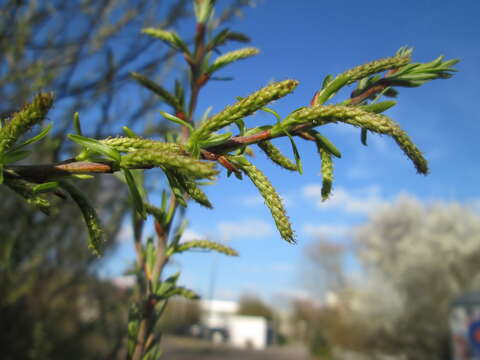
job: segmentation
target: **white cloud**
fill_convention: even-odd
[[[342,225],[323,225],[305,224],[303,227],[303,231],[308,235],[312,237],[335,237],[340,236],[347,235],[350,229],[348,226]]]
[[[183,242],[195,240],[201,240],[207,238],[207,236],[205,235],[203,235],[191,229],[187,228],[183,233],[180,242]]]
[[[314,184],[316,185],[308,185],[303,188],[303,196],[309,200],[313,200],[319,209],[337,209],[345,212],[352,213],[367,214],[380,206],[385,205],[386,201],[381,197],[379,188],[374,186],[357,190],[353,192],[348,191],[342,187],[339,187],[333,190],[332,196],[326,201],[322,201],[320,185]]]
[[[273,230],[272,226],[268,223],[264,222],[260,220],[252,219],[247,219],[242,221],[236,222],[220,222],[217,226],[217,230],[220,237],[225,240],[229,240],[237,238],[263,238],[268,236],[272,234]]]

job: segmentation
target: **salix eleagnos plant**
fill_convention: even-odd
[[[164,142],[140,137],[124,126],[125,135],[99,139],[83,136],[79,113],[73,116],[75,133],[67,136],[81,147],[77,155],[60,163],[35,165],[16,164],[31,153],[25,148],[48,135],[51,125],[45,127],[35,136],[19,144],[26,133],[36,125],[42,124],[54,102],[54,94],[39,93],[34,100],[2,122],[0,133],[0,150],[1,182],[44,213],[51,214],[51,196],[68,197],[77,204],[85,220],[89,235],[89,247],[100,256],[104,239],[100,219],[91,202],[74,183],[88,179],[93,174],[117,173],[129,188],[132,206],[135,248],[137,260],[133,272],[138,278],[138,290],[130,311],[128,327],[128,359],[157,359],[160,355],[160,334],[155,327],[170,298],[177,295],[193,299],[198,297],[193,291],[178,285],[179,273],[166,278],[161,277],[165,266],[174,255],[194,249],[212,250],[231,256],[238,255],[231,247],[208,240],[180,241],[187,224],[184,218],[184,209],[191,200],[209,208],[213,206],[201,188],[215,182],[222,168],[239,178],[249,178],[259,191],[271,213],[281,238],[291,243],[295,243],[295,235],[281,199],[268,177],[248,158],[256,146],[273,162],[287,170],[302,173],[301,159],[295,141],[303,140],[314,144],[320,157],[322,180],[322,198],[327,200],[332,191],[334,159],[342,158],[339,149],[321,133],[322,125],[344,123],[360,128],[362,144],[366,145],[368,132],[391,136],[421,174],[428,174],[428,165],[422,153],[404,130],[393,120],[383,113],[397,102],[383,99],[396,97],[398,87],[418,87],[431,80],[451,78],[457,60],[446,60],[441,56],[428,64],[411,62],[412,48],[402,47],[395,55],[352,68],[336,76],[327,75],[310,102],[282,116],[269,106],[294,91],[299,82],[291,79],[270,83],[211,116],[208,109],[200,118],[196,118],[198,96],[206,83],[216,79],[219,70],[237,61],[255,56],[259,52],[256,48],[246,47],[219,55],[222,46],[230,42],[248,42],[247,36],[226,29],[217,31],[214,27],[214,0],[197,0],[193,2],[196,18],[196,30],[191,44],[174,31],[156,28],[145,28],[142,36],[150,36],[159,40],[182,56],[188,65],[190,79],[187,87],[177,80],[171,90],[138,73],[131,73],[134,80],[160,97],[158,101],[170,107],[170,112],[160,111],[161,117],[178,125],[178,132],[166,134]],[[169,186],[162,194],[160,204],[153,204],[144,187],[144,171],[153,167],[161,169]],[[249,126],[248,117],[259,111],[269,112],[274,118],[276,123]],[[282,136],[290,139],[294,160],[288,159],[271,141]],[[148,216],[153,216],[156,236],[142,241],[142,230]],[[335,96],[343,87],[355,85],[350,98],[334,101]]]

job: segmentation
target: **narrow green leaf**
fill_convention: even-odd
[[[181,296],[190,300],[196,300],[200,298],[200,297],[197,293],[192,290],[188,289],[184,287],[175,287],[175,288],[169,291],[167,297],[171,297],[176,295]]]
[[[146,211],[154,217],[157,222],[163,226],[165,226],[165,211],[149,203],[146,203],[145,205]]]
[[[33,137],[20,144],[19,145],[14,147],[15,150],[19,150],[21,148],[39,141],[45,137],[50,131],[52,128],[52,124],[49,124],[49,125],[40,131],[40,133]]]
[[[75,112],[73,118],[73,122],[75,131],[77,134],[78,135],[83,135],[82,133],[80,120],[79,117],[79,113],[77,112]]]
[[[78,178],[76,179],[86,180],[93,179],[94,177],[94,176],[86,174],[74,174],[70,176],[73,178]]]
[[[160,85],[144,76],[140,74],[135,72],[131,72],[131,76],[140,84],[146,88],[150,90],[156,94],[176,110],[181,109],[181,105],[175,96],[165,89]]]
[[[365,146],[367,146],[367,138],[368,130],[364,128],[362,128],[361,131],[361,143]]]
[[[2,163],[5,165],[17,162],[24,159],[30,155],[32,151],[20,150],[13,150],[9,151],[5,154],[3,154],[2,158]]]
[[[184,120],[181,119],[173,115],[166,112],[160,110],[161,115],[168,120],[183,126],[187,127],[190,131],[194,131],[194,129],[192,125]]]
[[[125,179],[130,191],[131,197],[134,207],[137,212],[142,218],[142,219],[146,220],[146,212],[144,203],[141,195],[134,178],[132,174],[129,169],[123,168],[122,167],[122,171],[124,175]]]
[[[152,274],[155,262],[156,256],[156,250],[154,244],[153,237],[148,237],[147,242],[145,250],[145,254],[147,270],[150,276]],[[154,280],[152,284],[154,289],[155,292],[155,283],[157,283],[154,278]]]
[[[165,176],[166,174],[171,189],[178,203],[184,207],[187,207],[187,204],[183,196],[184,190],[183,192],[183,188],[176,177],[170,172],[165,171]]]
[[[123,126],[122,129],[126,135],[127,137],[132,138],[140,138],[140,136],[136,134],[133,130],[126,126]]]
[[[375,103],[359,107],[361,108],[361,109],[375,113],[382,113],[387,110],[396,105],[397,102],[392,100],[388,100],[390,101],[385,101],[377,103]]]
[[[293,138],[289,133],[289,132],[285,130],[284,132],[288,137],[291,143],[292,149],[293,154],[296,162],[297,171],[301,174],[303,173],[303,170],[301,161],[299,153],[296,145]]]
[[[121,156],[119,152],[105,144],[97,140],[79,135],[72,134],[68,134],[68,138],[73,141],[90,151],[96,153],[103,155],[112,160],[116,162],[121,162]]]
[[[330,74],[326,76],[325,77],[323,80],[322,85],[322,89],[323,89],[333,80],[333,76]]]
[[[233,134],[230,132],[223,134],[212,134],[206,139],[202,140],[198,142],[201,147],[210,147],[214,146],[219,145],[230,139]]]
[[[274,115],[277,121],[277,123],[281,121],[281,116],[276,111],[272,109],[267,107],[263,107],[261,110],[263,111],[271,114]]]
[[[42,193],[49,192],[58,188],[59,184],[59,182],[55,181],[51,181],[53,182],[48,182],[37,185],[32,188],[33,192],[37,194],[40,193]]]
[[[104,234],[98,217],[95,210],[86,197],[82,192],[69,182],[65,181],[58,182],[62,188],[68,192],[71,197],[76,203],[80,209],[83,216],[88,229],[89,235],[89,247],[95,253],[93,254],[99,255],[101,251],[101,245],[104,238]]]
[[[8,178],[10,179],[4,179],[4,184],[19,195],[26,200],[26,202],[36,207],[46,215],[50,215],[51,205],[49,201],[45,198],[38,194],[33,191],[34,184],[28,182],[20,179],[16,179]]]
[[[340,152],[334,144],[324,136],[317,131],[316,130],[312,130],[308,132],[315,137],[317,144],[323,148],[331,154],[338,158],[341,158],[341,154]]]
[[[244,119],[239,119],[235,121],[235,123],[239,130],[239,135],[242,136],[245,134],[246,126],[244,121],[242,120]]]
[[[175,80],[175,96],[180,106],[180,109],[176,109],[178,110],[182,109],[184,105],[185,100],[184,97],[184,90],[180,82],[181,81]]]

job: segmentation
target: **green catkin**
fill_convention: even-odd
[[[381,59],[364,64],[348,70],[339,76],[345,76],[348,78],[347,85],[366,77],[383,71],[398,68],[402,66],[407,65],[411,60],[410,56],[397,56],[390,57]]]
[[[121,163],[121,167],[132,168],[155,166],[161,167],[166,169],[171,168],[176,170],[185,175],[196,179],[205,178],[211,179],[219,173],[215,168],[215,164],[211,162],[200,161],[190,157],[180,155],[176,153],[148,150],[138,150],[122,156]]]
[[[255,48],[245,48],[229,52],[217,58],[209,68],[207,72],[210,73],[214,72],[227,65],[238,60],[243,59],[257,55],[260,51]]]
[[[331,193],[333,180],[333,163],[331,154],[320,146],[319,145],[318,150],[321,160],[322,185],[321,191],[322,201],[326,201],[329,197]]]
[[[185,183],[185,189],[188,195],[195,201],[201,205],[206,207],[210,209],[214,208],[205,193],[198,187],[194,181],[189,181],[187,180],[183,183]]]
[[[410,53],[406,52],[404,54],[378,60],[365,64],[356,67],[348,70],[329,81],[315,97],[313,105],[321,105],[323,104],[334,95],[343,87],[365,78],[376,73],[387,70],[394,69],[407,65],[410,61]]]
[[[200,127],[192,134],[191,141],[204,138],[211,134],[211,133],[224,127],[242,118],[252,114],[269,103],[282,97],[293,91],[298,84],[298,82],[294,80],[284,80],[286,81],[276,82],[265,87],[234,104],[226,108],[219,113],[211,117],[200,125]]]
[[[196,248],[201,249],[211,250],[230,256],[238,256],[237,251],[230,247],[219,243],[206,240],[193,240],[189,241],[179,244],[175,250],[176,253],[184,252],[190,249]]]
[[[22,180],[16,179],[9,179],[4,182],[8,187],[26,200],[26,202],[36,207],[41,211],[47,215],[50,215],[51,206],[50,202],[42,196],[38,195],[32,190],[35,185]]]
[[[53,103],[53,93],[39,93],[30,104],[25,105],[23,109],[12,115],[10,120],[0,129],[0,154],[5,152],[7,150],[26,132],[45,118]]]
[[[146,29],[142,29],[142,33],[146,34],[159,39],[165,41],[172,43],[175,43],[176,34],[173,32],[160,29],[156,28],[144,28]]]
[[[100,223],[100,221],[96,212],[85,196],[80,190],[70,183],[66,181],[61,181],[60,184],[61,187],[68,192],[71,197],[77,204],[81,211],[88,229],[89,235],[89,241],[88,245],[95,255],[100,255],[101,250],[101,246],[104,240],[104,233]]]
[[[265,203],[269,209],[282,238],[291,243],[295,243],[294,234],[289,220],[283,205],[282,200],[269,180],[257,167],[244,158],[242,158],[240,163],[242,169],[255,185],[264,199]]]
[[[187,178],[178,172],[174,172],[174,176],[178,179],[180,184],[181,184],[183,189],[188,195],[188,196],[201,205],[206,207],[212,210],[213,207],[206,195],[195,182]]]
[[[168,292],[166,295],[167,298],[175,295],[184,297],[185,298],[191,300],[195,300],[200,298],[200,297],[197,293],[192,290],[182,287],[175,287],[175,288]]]
[[[272,135],[278,136],[284,132],[284,129],[290,130],[293,126],[305,124],[313,127],[339,121],[343,122],[378,133],[389,135],[393,138],[406,155],[410,158],[419,173],[424,174],[428,174],[428,165],[420,150],[416,146],[405,132],[391,119],[386,116],[369,112],[356,107],[330,105],[326,106],[318,105],[303,108],[291,114],[281,123],[274,126],[271,130]]]
[[[184,151],[181,145],[176,143],[168,143],[147,139],[142,138],[122,137],[117,137],[113,138],[109,138],[101,141],[101,142],[107,145],[120,152],[131,152],[142,149],[145,150],[151,150],[183,153]]]
[[[274,162],[280,166],[288,170],[294,171],[298,171],[297,165],[281,153],[279,149],[274,146],[271,142],[267,141],[262,142],[258,143],[259,148]]]

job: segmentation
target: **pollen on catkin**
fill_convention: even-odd
[[[243,157],[241,164],[242,169],[255,185],[259,191],[271,213],[281,237],[285,240],[291,243],[295,243],[294,233],[291,227],[291,225],[283,205],[282,200],[269,180],[257,167],[244,158]]]
[[[419,173],[424,174],[428,174],[428,164],[420,150],[416,146],[405,132],[391,119],[384,115],[374,113],[355,107],[336,105],[317,105],[303,108],[291,114],[282,122],[276,125],[270,130],[273,135],[282,133],[285,129],[289,129],[294,126],[305,124],[313,127],[339,121],[346,123],[378,133],[388,135],[394,138],[396,142],[402,150],[411,160]]]
[[[259,148],[275,163],[284,168],[288,170],[294,171],[298,171],[297,165],[281,153],[279,149],[272,144],[271,142],[267,141],[262,142],[258,143]]]
[[[195,138],[199,139],[209,135],[209,134],[226,126],[242,118],[252,114],[269,103],[282,97],[293,91],[298,84],[298,82],[294,80],[285,80],[280,82],[276,82],[269,85],[250,95],[236,103],[224,109],[201,124],[194,134]]]
[[[186,251],[193,248],[197,248],[218,251],[216,252],[222,253],[229,256],[238,256],[237,251],[230,247],[219,243],[206,240],[194,240],[181,243],[174,252],[181,252]]]
[[[333,177],[333,164],[332,157],[330,153],[324,149],[318,146],[318,151],[320,155],[321,161],[322,185],[321,191],[322,201],[326,201],[329,197],[332,189]]]
[[[184,151],[181,145],[176,143],[168,143],[147,139],[142,138],[120,137],[116,137],[102,140],[100,141],[107,145],[120,152],[132,152],[141,149],[149,149],[159,151],[176,152],[180,153]]]
[[[172,168],[189,177],[195,179],[206,178],[211,179],[219,173],[215,168],[215,164],[211,162],[200,161],[196,159],[186,156],[181,156],[177,153],[163,151],[149,150],[138,150],[122,156],[121,163],[121,167],[132,168],[155,166],[166,168]]]
[[[400,56],[396,55],[398,56],[389,57],[370,62],[356,67],[348,70],[339,76],[347,76],[348,78],[347,84],[351,84],[361,79],[374,74],[387,70],[398,68],[402,66],[406,65],[411,61],[410,56]]]
[[[13,114],[11,117],[0,130],[0,153],[2,153],[13,145],[18,139],[21,136],[35,125],[44,119],[51,107],[52,107],[54,98],[53,93],[39,93],[30,104],[25,105],[23,109]]]

